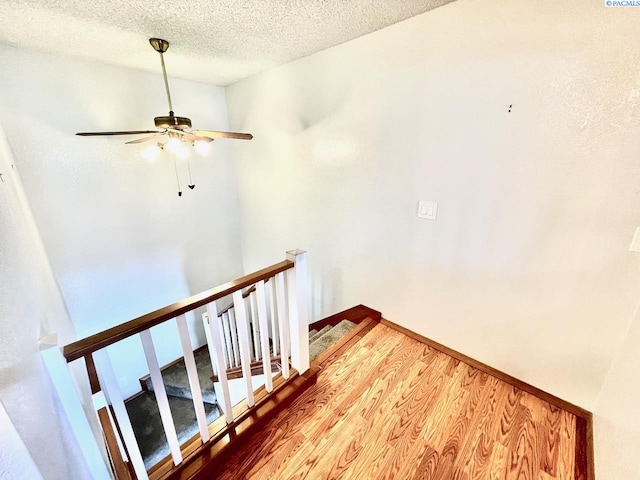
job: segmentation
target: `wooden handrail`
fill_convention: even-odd
[[[235,291],[242,289],[294,267],[294,261],[285,260],[271,266],[195,295],[101,332],[69,344],[63,348],[63,354],[67,362],[71,362],[124,339],[148,329],[161,323],[231,294]]]
[[[218,317],[222,316],[224,313],[228,313],[228,312],[234,305],[232,301],[231,303],[224,308],[222,310],[218,311]],[[254,285],[245,292],[243,292],[243,298],[245,298],[249,297],[250,293],[254,292],[255,290],[255,285]]]

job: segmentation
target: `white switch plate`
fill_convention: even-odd
[[[418,204],[418,210],[417,215],[419,218],[430,219],[435,220],[437,216],[438,204],[437,202],[419,201]]]

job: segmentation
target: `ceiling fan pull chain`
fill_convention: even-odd
[[[175,172],[178,190],[178,196],[181,197],[182,195],[181,187],[180,186],[180,182],[177,165],[176,157],[177,156],[173,155],[174,165]]]
[[[188,187],[193,190],[195,187],[195,185],[192,179],[192,175],[190,165],[190,160],[191,159],[187,158],[187,162],[189,178],[189,182]]]

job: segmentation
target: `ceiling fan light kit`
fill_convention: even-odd
[[[143,159],[150,163],[154,162],[162,151],[162,144],[156,144],[158,145],[153,145],[146,148],[140,153]]]
[[[149,162],[155,161],[161,152],[165,151],[173,155],[175,163],[176,157],[183,160],[187,159],[190,154],[190,145],[198,154],[207,155],[211,150],[213,139],[224,138],[250,140],[254,137],[248,133],[244,133],[204,130],[193,130],[191,119],[174,115],[174,113],[164,59],[164,54],[169,48],[169,41],[157,38],[150,38],[149,43],[160,55],[162,71],[169,109],[169,115],[154,117],[155,130],[141,130],[98,132],[80,132],[75,135],[82,136],[147,135],[124,143],[129,144],[136,144],[151,141],[156,143],[142,151],[142,157]],[[176,177],[178,181],[179,197],[181,194],[177,166],[176,167]],[[189,188],[194,190],[195,184],[191,181]],[[190,166],[189,167],[189,177],[191,177]]]

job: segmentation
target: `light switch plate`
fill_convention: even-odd
[[[434,220],[437,218],[438,202],[418,201],[418,210],[417,215],[419,218],[430,219]]]

